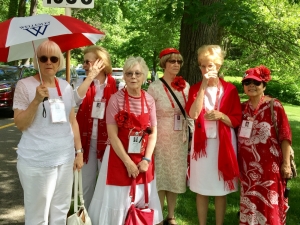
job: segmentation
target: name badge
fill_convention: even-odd
[[[105,101],[101,100],[103,101],[94,101],[93,104],[91,116],[93,118],[99,119],[103,119],[104,118],[105,108]]]
[[[183,128],[183,116],[178,114],[175,114],[174,117],[174,131],[181,131]]]
[[[65,107],[64,102],[60,99],[49,99],[50,110],[51,114],[52,123],[60,123],[67,122],[66,115]]]
[[[252,131],[253,125],[253,121],[245,120],[243,120],[242,123],[239,135],[239,137],[248,138],[250,138]]]
[[[217,138],[217,122],[215,121],[211,121],[205,120],[205,129],[207,138],[212,139],[213,139]]]
[[[141,153],[141,149],[143,141],[142,140],[142,135],[139,134],[139,132],[135,132],[135,134],[129,136],[129,140],[128,153],[133,153],[137,154]]]

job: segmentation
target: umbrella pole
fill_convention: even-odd
[[[40,79],[40,82],[43,86],[43,80],[42,80],[40,68],[38,59],[35,48],[34,43],[34,41],[32,41],[33,49],[34,49],[34,53],[36,60],[38,68],[39,75]]]

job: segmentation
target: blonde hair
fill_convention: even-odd
[[[110,56],[107,50],[104,48],[100,46],[93,45],[84,49],[84,52],[83,50],[84,55],[91,52],[92,53],[94,53],[97,57],[98,59],[102,59],[104,63],[105,66],[104,71],[105,74],[112,74],[112,69]]]
[[[174,56],[178,57],[180,60],[183,60],[183,58],[181,54],[173,53],[165,55],[164,56],[160,58],[159,66],[163,69],[164,69],[166,68],[166,64],[168,60]],[[180,66],[181,67],[183,66],[183,62]]]
[[[144,78],[144,83],[147,79],[147,75],[148,76],[149,69],[146,63],[143,58],[139,56],[137,57],[130,56],[125,62],[123,69],[123,77],[124,77],[126,72],[133,67],[138,64],[140,65]]]
[[[219,45],[204,45],[200,47],[197,52],[198,56],[198,61],[201,65],[201,61],[205,59],[209,59],[213,61],[214,63],[220,67],[221,67],[224,61],[225,53],[221,48]]]
[[[48,40],[46,40],[39,45],[36,50],[36,54],[33,58],[33,64],[35,69],[38,70],[38,68],[36,56],[39,58],[43,55],[41,54],[43,51],[43,54],[47,54],[58,57],[59,61],[58,71],[65,67],[65,60],[60,48],[55,42]]]

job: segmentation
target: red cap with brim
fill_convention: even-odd
[[[246,80],[247,79],[251,79],[259,81],[263,81],[261,78],[254,75],[248,75],[246,74],[243,79],[242,81]]]
[[[174,53],[176,54],[180,54],[180,53],[177,49],[173,48],[167,48],[163,50],[162,50],[159,55],[159,58],[161,58],[166,55]]]

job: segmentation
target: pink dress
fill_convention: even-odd
[[[286,217],[286,213],[288,209],[288,199],[284,198],[284,193],[286,186],[286,182],[281,176],[280,169],[283,159],[282,153],[280,145],[283,140],[287,140],[291,143],[291,131],[288,120],[283,107],[279,101],[274,99],[274,113],[279,131],[279,139],[280,143],[278,143],[275,129],[272,122],[270,106],[270,102],[267,101],[260,105],[257,115],[254,119],[252,132],[250,138],[246,138],[238,137],[238,159],[241,178],[240,214],[240,225],[248,224],[253,225],[257,224],[280,225],[285,224]],[[247,108],[248,101],[242,104],[244,119],[247,119],[248,116],[253,117],[254,111],[250,105]]]

